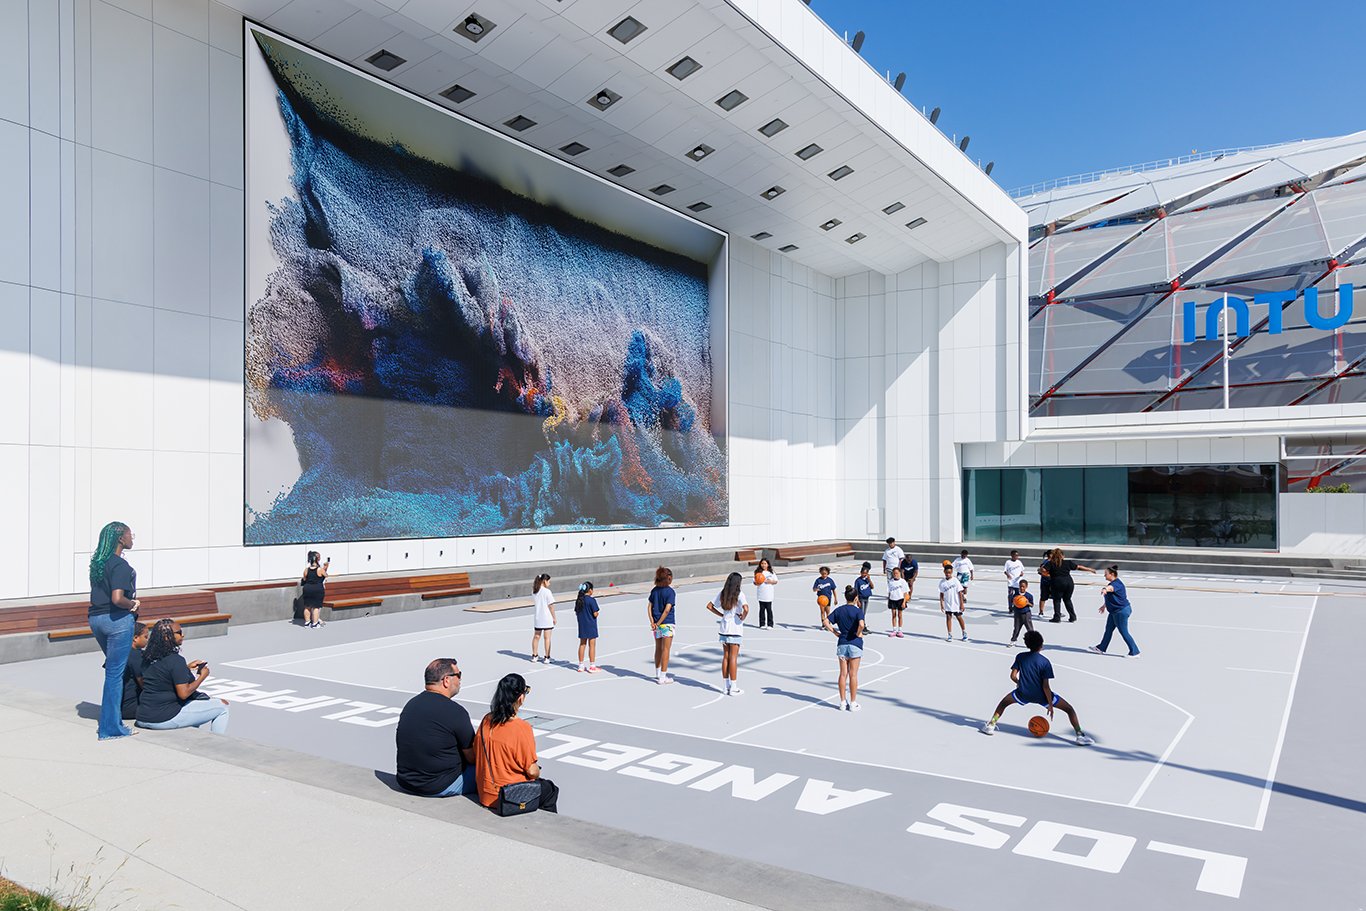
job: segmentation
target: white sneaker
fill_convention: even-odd
[[[840,703],[839,708],[840,711],[847,711],[849,706],[848,702],[842,700]]]
[[[1127,658],[1133,659],[1137,659],[1141,657],[1141,653],[1135,653],[1126,655]]]
[[[993,735],[996,731],[996,724],[989,721],[982,726],[980,732],[986,735]]]
[[[1087,651],[1097,654],[1106,654],[1097,646],[1093,645],[1087,647]]]
[[[968,636],[964,632],[961,637],[961,641],[968,641]]]
[[[852,712],[857,712],[861,710],[861,705],[856,702],[849,702],[849,710]]]
[[[1084,746],[1093,744],[1094,740],[1083,733],[1078,733],[1075,740],[1076,744]]]
[[[670,676],[665,674],[658,677],[658,683],[661,685],[665,685],[674,683],[674,679]]]
[[[952,642],[953,638],[951,634],[947,636],[946,637],[946,641],[948,641]]]
[[[734,696],[738,696],[743,694],[743,689],[736,687],[729,690],[729,695]]]

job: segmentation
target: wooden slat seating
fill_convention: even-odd
[[[775,548],[775,559],[790,563],[800,562],[808,557],[820,555],[825,556],[842,557],[853,556],[855,552],[852,546],[848,542],[826,543],[796,546],[781,547]]]
[[[27,607],[0,609],[0,635],[15,633],[47,631],[49,640],[55,641],[91,635],[88,623],[88,600]],[[139,621],[148,623],[167,617],[175,618],[183,625],[224,622],[230,619],[232,615],[219,613],[215,593],[206,589],[189,592],[147,596],[140,599]]]
[[[377,606],[387,597],[407,594],[420,593],[423,601],[457,596],[479,594],[483,589],[471,586],[468,573],[450,573],[403,577],[394,577],[363,579],[328,579],[326,585],[326,597],[322,605],[330,609],[340,609]]]
[[[758,548],[736,550],[734,557],[735,562],[744,562],[752,566],[757,566],[760,560]]]

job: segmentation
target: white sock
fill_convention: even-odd
[[[726,677],[723,677],[723,687],[726,692],[729,692],[732,686],[732,683],[730,679]]]

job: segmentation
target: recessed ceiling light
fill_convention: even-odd
[[[623,44],[628,43],[647,29],[645,25],[631,16],[627,16],[607,31],[607,33]]]
[[[587,103],[599,110],[604,111],[620,100],[622,96],[608,88],[603,88],[588,99]]]
[[[861,233],[856,233],[845,239],[846,243],[853,244],[858,242],[865,238],[867,234]]]
[[[667,184],[661,184],[651,188],[650,192],[660,196],[666,195],[676,189],[672,186]]]
[[[915,229],[927,223],[926,219],[922,217],[919,217],[910,222],[906,223],[906,227],[909,229]]]
[[[687,207],[690,211],[699,213],[711,208],[711,204],[704,201],[699,201]]]
[[[608,170],[608,173],[618,178],[622,178],[634,172],[635,169],[625,164],[620,164]]]
[[[702,68],[702,65],[689,56],[685,56],[666,69],[666,71],[673,77],[681,81]]]
[[[828,176],[833,180],[839,180],[853,173],[854,169],[846,165],[844,165],[829,173]]]
[[[473,42],[477,43],[487,36],[496,26],[494,22],[476,13],[472,13],[452,29],[455,33]]]
[[[831,219],[820,225],[821,229],[827,231],[831,230],[843,222],[839,219]]]
[[[772,234],[766,231],[761,231],[750,236],[752,240],[761,241],[770,238]]]
[[[803,160],[808,160],[823,151],[823,148],[818,145],[813,143],[803,148],[795,153],[796,157]]]
[[[713,148],[705,144],[700,144],[687,153],[687,156],[694,161],[700,161],[715,151]]]
[[[882,210],[885,214],[892,215],[906,207],[903,203],[898,201],[886,207]]]
[[[536,125],[536,122],[522,115],[519,115],[505,122],[505,126],[515,131],[520,132],[524,131]]]
[[[575,141],[560,147],[560,151],[572,157],[583,153],[589,150],[589,147],[579,142]]]
[[[764,191],[760,195],[767,200],[771,200],[786,192],[784,188],[775,185]]]
[[[366,58],[366,62],[379,69],[385,71],[390,71],[407,62],[406,59],[383,49]]]
[[[468,89],[458,84],[457,83],[439,94],[442,96],[455,103],[462,103],[477,95],[474,91]]]
[[[793,244],[790,244],[779,247],[779,252],[788,253],[795,251],[799,249],[798,245]]]
[[[788,129],[788,124],[780,119],[776,118],[759,128],[759,132],[767,137],[771,138],[783,130]]]
[[[716,101],[715,103],[724,110],[729,111],[734,109],[744,102],[748,100],[748,96],[738,90],[731,90]]]

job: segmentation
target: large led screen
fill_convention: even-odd
[[[728,497],[725,434],[725,237],[713,230],[250,24],[246,31],[246,544],[267,544],[727,523]]]

